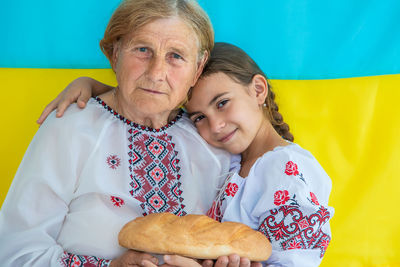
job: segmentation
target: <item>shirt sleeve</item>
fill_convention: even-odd
[[[331,186],[330,180],[317,161],[313,157],[287,153],[279,151],[270,154],[257,162],[252,174],[246,185],[245,191],[242,199],[245,199],[244,210],[250,211],[250,219],[253,223],[253,227],[262,233],[270,240],[272,247],[272,255],[266,263],[270,266],[319,266],[331,239],[329,221],[333,214],[333,210],[328,205],[329,194]]]
[[[10,188],[0,212],[0,245],[1,249],[0,260],[2,266],[41,266],[108,266],[106,265],[86,265],[100,259],[82,256],[81,259],[86,260],[86,264],[78,265],[72,265],[72,261],[67,258],[68,253],[58,244],[56,240],[64,221],[65,216],[68,212],[68,205],[73,197],[80,171],[82,167],[77,154],[80,144],[74,141],[73,130],[66,126],[66,119],[55,119],[54,112],[40,128],[28,148]],[[81,147],[84,154],[85,148]],[[108,264],[108,260],[103,263]]]

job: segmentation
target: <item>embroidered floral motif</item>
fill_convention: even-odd
[[[319,203],[317,199],[317,198],[313,192],[310,192],[311,200],[312,203],[316,205],[319,205]]]
[[[299,174],[297,164],[291,161],[289,161],[286,163],[286,167],[285,172],[287,175],[294,175],[294,176]]]
[[[166,201],[159,196],[161,195],[154,194],[150,199],[149,197],[149,202],[153,208],[154,207],[156,209],[160,209],[165,205]]]
[[[278,206],[283,205],[290,199],[289,194],[290,193],[286,190],[279,190],[274,193],[274,204]]]
[[[268,215],[261,224],[258,230],[264,234],[272,243],[277,242],[283,250],[296,249],[311,249],[320,248],[320,257],[322,258],[329,244],[331,238],[321,230],[322,226],[329,220],[330,214],[328,210],[321,206],[318,211],[308,216],[304,215],[298,206],[286,205],[270,211]]]
[[[238,186],[236,183],[229,183],[226,188],[225,191],[227,195],[228,196],[230,196],[234,197],[234,196],[238,190],[239,187]]]
[[[177,157],[177,153],[174,149],[175,144],[171,141],[172,137],[166,134],[150,135],[134,128],[128,130],[129,135],[128,139],[129,143],[129,167],[131,182],[131,188],[130,193],[133,197],[141,202],[141,206],[143,210],[143,216],[155,212],[170,212],[180,216],[185,215],[181,188],[179,160]]]
[[[110,196],[112,197],[110,198],[114,205],[114,206],[119,207],[120,207],[125,204],[124,200],[120,198],[114,196]]]
[[[116,155],[110,155],[110,156],[106,158],[108,159],[106,161],[109,166],[111,169],[115,169],[120,166],[121,162],[120,158]]]
[[[291,161],[289,161],[286,163],[285,170],[285,174],[289,175],[290,176],[292,175],[303,181],[306,185],[307,183],[304,177],[303,178],[303,174],[299,172],[297,164]]]
[[[279,190],[274,193],[274,204],[278,206],[283,205],[288,201],[290,200],[291,202],[287,204],[298,206],[300,206],[299,205],[296,199],[296,195],[294,193],[293,197],[290,198],[289,193],[287,190]]]
[[[294,249],[301,249],[302,247],[300,242],[296,242],[295,240],[290,240],[288,243],[287,249],[289,250]]]
[[[110,266],[111,260],[100,259],[96,257],[92,256],[85,256],[77,255],[70,253],[64,252],[62,256],[61,257],[61,264],[66,267],[106,267]]]
[[[304,229],[310,226],[309,225],[309,224],[306,218],[302,219],[300,222],[299,220],[299,225],[300,229]]]

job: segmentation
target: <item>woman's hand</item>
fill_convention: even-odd
[[[157,266],[158,262],[158,259],[151,255],[146,253],[134,251],[135,250],[128,250],[125,252],[119,257],[111,261],[109,267],[127,267],[152,266]],[[143,262],[147,262],[145,263],[150,264],[152,265],[143,265]]]
[[[56,117],[62,117],[67,107],[76,101],[79,108],[85,108],[86,104],[92,95],[98,95],[112,89],[112,87],[104,84],[93,79],[88,77],[79,77],[71,82],[55,99],[46,106],[42,113],[37,121],[38,124],[42,124],[47,117],[53,110],[57,109]]]
[[[202,264],[197,261],[193,259],[181,256],[175,255],[165,255],[164,258],[165,264],[160,266],[167,267],[213,267],[262,267],[261,263],[257,262],[251,263],[249,259],[245,258],[240,258],[237,254],[233,254],[228,256],[222,256],[217,259],[215,263],[211,260],[204,260]],[[146,260],[143,260],[143,267],[156,267],[157,265]]]

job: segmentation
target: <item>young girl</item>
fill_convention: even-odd
[[[272,256],[264,263],[268,266],[319,266],[331,239],[329,221],[333,214],[333,209],[327,205],[331,188],[331,180],[317,161],[310,153],[294,143],[288,125],[284,123],[266,76],[252,59],[241,49],[233,45],[225,43],[216,43],[215,47],[201,77],[189,94],[189,100],[185,107],[189,117],[194,123],[200,134],[209,144],[238,155],[232,163],[233,172],[229,175],[207,214],[218,221],[235,221],[244,223],[264,234],[272,244]]]
[[[265,75],[251,58],[241,48],[225,43],[217,43],[200,79],[190,93],[186,107],[189,117],[194,123],[202,137],[210,144],[242,156],[233,174],[229,176],[208,213],[213,218],[220,221],[235,221],[244,223],[261,232],[272,242],[272,255],[266,263],[273,266],[315,266],[319,265],[331,239],[329,221],[333,214],[333,209],[327,205],[331,188],[331,180],[317,161],[310,153],[292,142],[293,137],[278,110],[274,95]]]

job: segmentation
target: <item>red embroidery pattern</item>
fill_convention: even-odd
[[[228,183],[227,187],[226,187],[225,191],[227,195],[227,196],[231,196],[234,197],[234,196],[238,190],[239,187],[238,186],[236,183]]]
[[[110,197],[110,198],[114,205],[114,206],[119,207],[120,207],[125,204],[124,200],[120,198],[113,196]]]
[[[301,249],[302,247],[300,242],[296,242],[295,240],[291,240],[288,242],[288,246],[287,248],[288,250],[295,249]]]
[[[331,239],[330,237],[321,230],[322,226],[329,220],[330,214],[328,210],[321,206],[318,211],[308,216],[304,215],[298,206],[286,205],[270,211],[270,215],[267,216],[259,227],[258,231],[262,232],[271,242],[273,246],[276,242],[282,250],[299,249],[311,249],[320,248],[320,257],[322,258],[325,253]]]
[[[61,257],[61,264],[66,267],[107,267],[111,264],[111,260],[100,259],[96,257],[92,256],[85,256],[77,255],[65,252],[64,252],[62,256]]]
[[[297,164],[293,163],[295,162],[289,161],[286,163],[286,167],[285,172],[287,175],[297,175],[299,174]]]
[[[115,169],[120,166],[121,161],[119,157],[116,155],[110,155],[110,156],[106,158],[108,159],[106,161],[109,166],[111,169]]]
[[[311,202],[315,204],[315,205],[319,205],[319,203],[317,199],[317,198],[313,192],[310,192],[311,200]]]
[[[140,129],[143,131],[156,133],[165,131],[167,129],[173,125],[181,118],[182,118],[183,110],[180,110],[179,113],[174,120],[171,121],[166,125],[158,129],[155,129],[150,127],[146,127],[133,122],[127,119],[121,115],[119,114],[106,104],[103,100],[96,96],[94,98],[103,108],[107,110],[115,117],[126,124],[130,126],[135,128]]]
[[[217,200],[219,201],[214,201],[211,208],[208,210],[206,215],[211,218],[217,221],[221,222],[223,215],[221,211],[221,208],[222,200]]]
[[[274,193],[274,204],[278,206],[286,204],[286,202],[290,200],[290,203],[287,204],[292,205],[299,206],[299,205],[296,199],[296,195],[294,193],[293,197],[290,198],[289,193],[287,190],[279,190]]]
[[[171,142],[172,137],[167,135],[166,133],[157,135],[149,135],[138,129],[130,128],[129,131],[129,166],[132,190],[130,192],[133,197],[141,202],[141,206],[145,215],[156,212],[169,212],[180,216],[185,215],[182,193],[181,189],[179,160],[177,157],[177,153],[174,149],[175,144]]]
[[[287,190],[279,190],[274,193],[274,204],[278,206],[283,205],[290,199],[289,194]]]
[[[285,174],[286,174],[290,176],[292,175],[297,177],[297,178],[301,180],[306,184],[308,184],[307,183],[302,173],[299,173],[297,164],[291,161],[288,161],[285,166]]]

